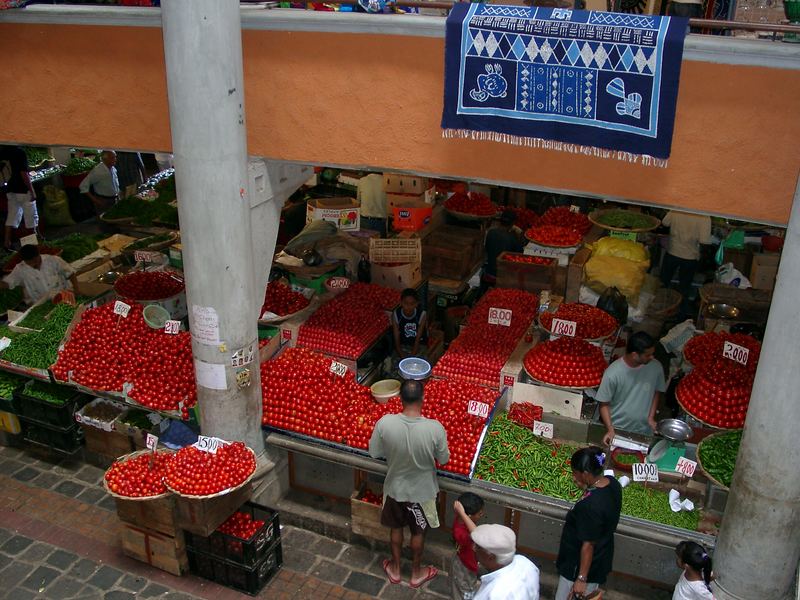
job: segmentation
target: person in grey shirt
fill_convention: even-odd
[[[411,534],[410,545],[412,552],[412,572],[409,586],[416,589],[435,577],[439,571],[433,566],[422,568],[421,563],[427,529],[439,527],[436,509],[436,497],[439,489],[436,473],[436,461],[443,465],[450,459],[445,429],[439,421],[422,417],[423,387],[420,381],[406,380],[401,386],[400,392],[403,408],[402,413],[383,416],[376,424],[369,445],[369,452],[374,458],[386,458],[388,469],[384,485],[384,503],[381,515],[381,523],[391,529],[390,539],[392,558],[383,561],[383,568],[390,582],[396,584],[401,582],[400,562],[405,526],[409,527]]]
[[[661,396],[666,389],[664,374],[661,364],[653,359],[655,351],[655,340],[646,332],[637,332],[628,339],[625,356],[614,362],[606,369],[595,399],[600,403],[600,417],[607,430],[603,440],[606,445],[610,445],[614,438],[616,429],[646,435],[652,434],[656,427],[655,416]]]

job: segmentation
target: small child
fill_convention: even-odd
[[[473,598],[478,580],[478,564],[470,534],[476,527],[476,522],[482,518],[484,513],[484,501],[476,494],[468,492],[461,495],[454,504],[454,511],[456,515],[453,525],[453,538],[456,545],[456,552],[453,557],[450,570],[451,591],[453,600],[469,600]]]
[[[710,585],[713,578],[712,571],[712,559],[701,545],[691,541],[681,541],[676,548],[677,567],[684,569],[673,592],[673,600],[714,600]]]
[[[401,304],[393,311],[392,318],[394,349],[400,359],[410,356],[423,356],[425,351],[424,347],[427,342],[427,316],[425,310],[420,307],[418,295],[414,289],[409,288],[401,291]]]

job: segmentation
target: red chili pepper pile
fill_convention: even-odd
[[[605,311],[587,304],[575,303],[561,303],[555,312],[544,311],[540,316],[540,322],[545,329],[551,331],[553,318],[576,322],[576,337],[584,339],[595,339],[611,335],[618,327],[617,321]]]
[[[526,231],[526,237],[536,243],[547,246],[560,247],[572,247],[578,245],[584,236],[577,230],[561,226],[553,225],[539,225],[531,228]]]
[[[479,216],[491,216],[497,213],[497,206],[492,202],[488,196],[478,192],[457,192],[445,201],[444,205],[446,209],[457,212]]]
[[[264,301],[260,313],[262,316],[267,311],[279,316],[283,316],[297,312],[307,307],[310,301],[302,294],[291,289],[291,287],[277,280],[273,280],[267,285]]]
[[[519,341],[529,326],[538,308],[538,300],[536,295],[520,290],[512,289],[494,288],[485,294],[471,312],[466,323],[466,328],[450,345],[443,357],[438,361],[433,370],[433,376],[451,379],[459,379],[496,387],[499,386],[500,372]],[[507,309],[512,311],[511,326],[506,326],[488,323],[489,312],[491,308]]]
[[[586,215],[579,212],[573,212],[566,206],[561,206],[548,209],[541,218],[541,224],[559,226],[575,230],[584,235],[591,229],[592,224]]]
[[[726,341],[748,348],[749,356],[747,368],[754,372],[759,358],[761,345],[756,339],[749,335],[740,333],[718,332],[708,332],[692,338],[685,345],[683,350],[684,358],[696,367],[703,367],[712,362],[718,361],[722,356],[723,348]]]
[[[554,263],[555,259],[544,257],[515,253],[505,252],[499,260],[528,264],[545,265],[550,265]]]
[[[389,325],[389,319],[380,303],[385,299],[378,300],[370,294],[359,293],[363,288],[351,286],[346,291],[322,305],[300,328],[298,335],[298,345],[342,357],[356,359],[385,332]]]
[[[152,329],[143,321],[141,304],[133,304],[126,318],[113,313],[114,302],[102,306],[85,311],[74,329],[52,368],[54,376],[61,381],[71,380],[90,389],[122,392],[124,383],[130,383],[129,397],[144,406],[158,410],[181,410],[183,418],[188,418],[188,409],[196,404],[197,396],[191,347],[191,335],[187,332],[181,332],[176,335],[167,334],[161,329]]]
[[[508,418],[521,426],[529,429],[533,427],[534,421],[541,421],[543,414],[543,407],[532,404],[528,402],[514,402],[508,413]]]
[[[177,294],[184,290],[185,284],[183,280],[174,274],[161,271],[150,272],[136,271],[125,275],[116,281],[114,289],[121,297],[136,301],[157,300],[168,298]]]
[[[266,523],[262,520],[254,520],[250,514],[245,512],[237,511],[226,520],[223,524],[218,527],[217,531],[246,541],[251,539]]]
[[[559,338],[538,344],[527,353],[523,362],[526,370],[530,376],[537,380],[557,386],[581,388],[589,388],[598,386],[607,365],[602,352],[600,348],[582,339],[565,337]]]
[[[160,495],[168,492],[163,482],[167,467],[174,454],[165,452],[157,452],[154,456],[150,453],[145,453],[122,462],[114,462],[106,472],[104,478],[109,489],[116,494],[128,497],[147,497]],[[150,464],[151,456],[153,456],[152,469]]]
[[[254,455],[243,442],[234,442],[229,444],[219,446],[215,454],[203,451],[194,446],[187,446],[178,451],[166,466],[165,482],[169,488],[183,495],[194,496],[203,496],[217,493],[240,485],[254,472],[256,464]]]

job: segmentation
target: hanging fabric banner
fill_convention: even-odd
[[[445,87],[442,126],[444,136],[483,139],[533,147],[544,147],[611,158],[649,157],[666,160],[670,153],[684,40],[688,25],[687,19],[554,8],[494,5],[479,3],[456,3],[447,20],[445,55]]]

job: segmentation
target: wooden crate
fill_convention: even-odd
[[[86,446],[86,450],[102,456],[109,459],[116,459],[135,450],[130,439],[126,434],[116,431],[104,431],[90,425],[85,424],[81,424],[81,428],[83,429]]]
[[[123,522],[121,532],[123,554],[175,575],[179,576],[188,571],[188,560],[183,532],[179,531],[175,536],[168,536],[151,529],[141,527]]]
[[[215,530],[239,507],[250,499],[252,495],[252,484],[248,483],[240,489],[222,496],[206,499],[190,499],[176,495],[176,523],[179,528],[202,536],[209,536]]]
[[[535,293],[545,290],[553,290],[556,277],[557,262],[553,260],[547,265],[519,262],[508,259],[513,255],[522,256],[518,253],[502,252],[497,259],[497,287],[519,289]]]
[[[437,276],[455,280],[463,279],[469,276],[474,268],[482,261],[484,248],[483,231],[455,226],[445,225],[440,228],[423,240],[422,255],[423,273],[427,276]]]
[[[366,489],[366,485],[362,485],[359,489],[354,491],[351,495],[351,528],[354,533],[370,539],[385,541],[389,539],[390,528],[381,525],[380,518],[382,507],[361,500]],[[371,483],[370,486],[377,494],[381,491],[379,485]]]
[[[145,527],[166,535],[175,536],[181,531],[177,524],[175,501],[175,496],[171,495],[166,497],[152,500],[140,501],[127,500],[115,498],[118,518],[125,523],[140,527]]]

